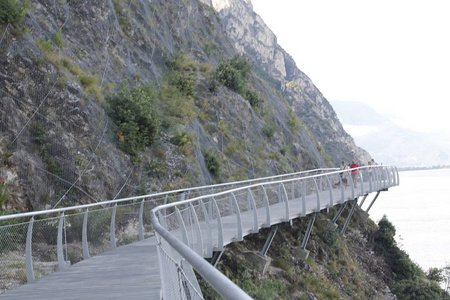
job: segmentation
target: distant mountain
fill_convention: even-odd
[[[450,164],[450,152],[449,137],[437,134],[422,133],[403,128],[397,125],[388,117],[377,112],[369,106],[363,103],[344,101],[335,101],[331,103],[344,127],[344,128],[354,139],[357,145],[367,150],[378,163],[391,164],[401,167],[446,165]]]

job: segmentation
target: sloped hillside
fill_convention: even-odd
[[[3,207],[15,210],[45,208],[97,201],[182,187],[243,179],[327,166],[335,166],[342,157],[332,149],[339,148],[339,153],[350,153],[364,161],[369,156],[341,146],[341,130],[328,103],[313,86],[309,79],[296,69],[292,60],[275,44],[290,66],[282,76],[270,67],[271,61],[248,51],[242,52],[213,8],[198,1],[67,1],[59,2],[40,0],[31,3],[18,1],[23,13],[13,24],[1,24],[0,126],[1,134],[1,176],[9,187],[10,194]],[[319,95],[317,99],[304,96],[312,93]]]

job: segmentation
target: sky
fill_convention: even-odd
[[[400,126],[422,132],[438,132],[450,134],[450,124],[447,120],[450,114],[450,35],[450,1],[446,0],[389,0],[370,1],[358,0],[251,0],[254,10],[277,36],[278,42],[294,59],[298,68],[308,76],[329,101],[353,101],[362,102],[369,105],[378,112],[388,116]]]

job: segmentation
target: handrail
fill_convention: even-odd
[[[193,191],[198,190],[203,190],[211,188],[222,187],[243,184],[251,182],[267,180],[286,177],[291,176],[301,175],[314,172],[319,172],[331,170],[335,170],[337,168],[320,168],[318,169],[310,170],[291,173],[260,178],[218,184],[202,186],[198,187],[186,188],[145,195],[129,197],[87,204],[68,207],[58,208],[48,210],[44,210],[20,213],[6,215],[0,216],[0,221],[9,219],[31,217],[39,215],[58,213],[74,210],[78,210],[97,206],[101,206],[118,203],[139,200],[163,196],[170,194],[176,194],[180,193]]]
[[[328,173],[266,182],[262,182],[223,191],[213,194],[203,195],[190,199],[158,206],[151,210],[151,218],[154,229],[161,239],[159,243],[159,247],[164,247],[163,241],[167,242],[178,253],[225,299],[242,299],[233,294],[242,292],[240,288],[233,284],[229,285],[231,281],[224,275],[218,275],[213,266],[205,262],[197,252],[201,254],[204,248],[209,249],[211,245],[204,246],[202,239],[190,243],[186,235],[188,227],[198,232],[191,237],[195,240],[195,236],[202,236],[198,225],[199,221],[196,214],[180,221],[179,225],[184,237],[182,241],[174,235],[174,231],[167,228],[166,217],[170,217],[166,212],[175,210],[178,216],[182,216],[177,207],[190,207],[194,210],[194,204],[201,205],[206,220],[209,234],[211,234],[211,226],[208,220],[217,216],[217,231],[219,244],[216,245],[219,251],[223,246],[224,234],[221,229],[222,220],[228,216],[222,216],[220,212],[215,213],[212,211],[208,213],[205,208],[205,202],[209,201],[210,206],[218,207],[217,199],[228,195],[235,200],[235,195],[246,191],[252,196],[251,190],[261,188],[265,192],[266,188],[278,186],[284,190],[278,197],[289,197],[286,188],[290,182],[293,187],[291,200],[285,199],[285,209],[284,216],[278,222],[284,222],[295,217],[306,215],[305,210],[306,204],[305,187],[300,187],[301,196],[295,197],[294,185],[297,181],[301,185],[311,179],[314,183],[314,188],[317,199],[317,207],[308,213],[319,211],[323,208],[343,203],[369,193],[383,190],[399,184],[398,170],[394,167],[373,165],[344,170],[334,170]],[[361,187],[357,188],[350,179],[350,195],[344,200],[344,188],[342,184],[342,179],[339,179],[342,196],[340,200],[333,201],[332,185],[329,177],[338,178],[344,172],[349,175],[352,170],[358,170],[358,182]],[[292,214],[288,202],[298,198],[303,200],[301,212]],[[235,222],[241,222],[235,225],[238,227],[238,235],[242,235],[242,227],[241,214],[237,204],[235,204],[237,217]],[[258,228],[254,228],[250,231],[258,231],[261,226],[258,222],[257,208],[252,205],[247,211],[253,211]],[[329,201],[321,201],[320,194],[324,190],[330,197]],[[368,174],[367,178],[363,178],[362,173]],[[269,205],[269,214],[274,205]],[[192,218],[196,218],[190,225],[189,223]],[[209,255],[208,250],[202,255]],[[274,224],[263,224],[267,227]],[[232,210],[232,204],[227,210]],[[190,213],[186,209],[184,213]],[[163,225],[159,222],[163,220]]]

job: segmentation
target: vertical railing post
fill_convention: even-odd
[[[316,178],[313,178],[315,190],[316,192],[317,201],[316,208],[316,212],[319,212],[321,210],[320,203],[320,196],[318,186],[316,180]]]
[[[270,207],[267,193],[265,187],[262,185],[261,187],[263,191],[263,199],[266,209],[266,218],[265,227],[270,227],[271,225],[271,218]]]
[[[116,248],[115,231],[115,219],[116,215],[117,203],[115,203],[112,214],[111,218],[110,229],[110,245],[111,249],[112,249]]]
[[[290,217],[290,213],[288,195],[286,189],[283,183],[280,183],[280,190],[281,198],[285,200],[284,202],[285,206],[285,214],[284,221],[287,222],[289,221]]]
[[[182,240],[188,247],[189,245],[189,240],[188,238],[186,226],[182,216],[181,213],[177,207],[175,207],[175,211],[178,221],[179,225],[179,229],[181,232]]]
[[[306,214],[306,183],[301,180],[299,180],[300,188],[301,188],[302,204],[302,216],[305,216]]]
[[[252,193],[250,189],[247,189],[247,199],[250,206],[252,210],[253,214],[253,227],[251,232],[253,233],[257,233],[259,229],[258,221],[258,217],[256,205],[255,200]]]
[[[87,229],[88,219],[89,209],[87,208],[85,212],[83,220],[82,237],[83,258],[85,260],[90,258],[90,252],[89,254],[88,244]]]
[[[30,283],[34,281],[35,281],[35,277],[34,272],[32,260],[32,237],[33,233],[34,215],[30,220],[28,227],[26,243],[26,268],[27,282]]]
[[[236,197],[235,197],[234,193],[230,193],[230,198],[234,204],[236,211],[237,232],[237,237],[234,239],[237,241],[242,241],[243,239],[243,238],[242,219],[241,214]]]
[[[60,271],[64,269],[66,267],[66,263],[64,258],[63,243],[63,226],[65,218],[64,213],[65,212],[62,212],[59,218],[58,232],[57,235],[57,252],[58,268]]]
[[[329,193],[330,196],[329,207],[333,207],[334,204],[332,192],[332,184],[330,179],[328,175],[325,175],[326,178],[328,183]]]
[[[207,230],[207,234],[206,239],[207,239],[206,244],[206,253],[204,257],[207,258],[208,258],[212,257],[213,253],[212,231],[212,230],[210,222],[210,217],[209,215],[206,207],[203,200],[200,200],[201,207],[205,218],[205,221]]]
[[[223,231],[223,226],[220,211],[216,201],[212,196],[213,205],[215,212],[216,210],[217,218],[218,236],[218,240],[217,251],[223,251],[224,242]]]
[[[140,206],[139,214],[139,218],[138,231],[139,239],[140,241],[144,240],[144,223],[143,219],[144,211],[144,206],[145,200],[143,199]]]
[[[195,243],[193,244],[193,248],[196,249],[197,253],[201,256],[203,257],[203,240],[202,238],[200,225],[197,214],[194,207],[191,202],[190,206],[191,214],[192,215],[194,228],[196,239],[196,244]],[[197,247],[195,247],[195,246],[197,243]]]

